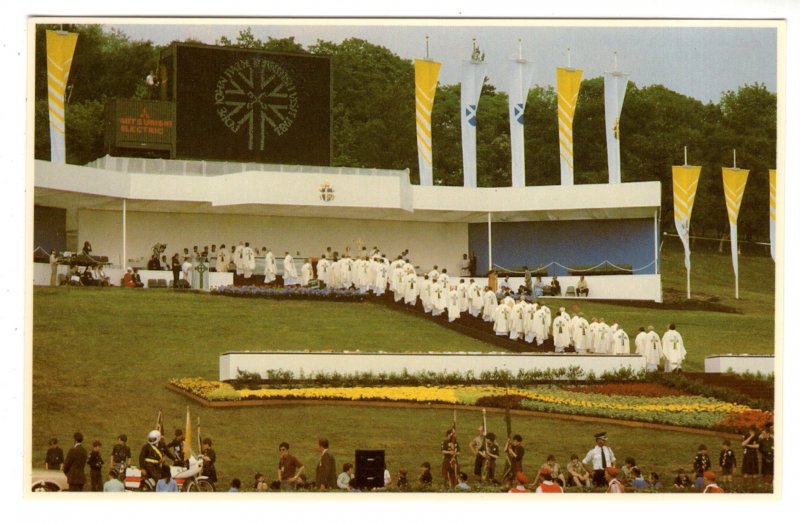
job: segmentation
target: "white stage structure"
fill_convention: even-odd
[[[617,233],[584,249],[589,254],[611,242],[619,242],[615,252],[633,248],[644,263],[633,274],[587,278],[614,280],[608,288],[619,293],[605,298],[661,300],[658,249],[661,183],[657,182],[555,186],[476,188],[411,185],[408,171],[107,157],[83,166],[54,164],[39,160],[34,161],[34,205],[67,210],[67,234],[77,246],[89,239],[95,254],[107,255],[115,267],[144,267],[156,242],[167,243],[166,258],[183,249],[248,241],[254,248],[269,247],[278,259],[288,250],[295,258],[318,257],[329,246],[340,253],[348,246],[352,255],[377,244],[390,260],[406,249],[421,273],[437,265],[455,276],[464,253],[479,250],[479,274],[490,258],[496,266],[508,266],[512,252],[520,260],[553,264],[551,268],[568,268],[575,260],[558,258],[559,245],[551,246],[547,256],[553,260],[530,260],[549,247],[543,240],[524,231],[575,227],[574,249],[580,249],[585,238],[610,227]],[[525,242],[503,232],[510,226],[521,226]],[[635,222],[638,237],[627,238],[625,226]],[[583,267],[603,260],[579,262]],[[489,242],[484,238],[490,221]]]

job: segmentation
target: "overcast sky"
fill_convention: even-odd
[[[537,22],[491,22],[432,20],[424,21],[383,19],[368,24],[363,20],[303,21],[302,26],[291,20],[266,22],[257,20],[246,23],[176,25],[171,21],[155,25],[151,19],[142,24],[112,25],[136,40],[150,40],[157,45],[190,38],[212,44],[223,35],[235,40],[240,30],[250,26],[259,39],[293,37],[304,46],[323,40],[339,43],[348,38],[360,38],[388,48],[402,58],[409,59],[425,56],[425,35],[429,36],[430,57],[442,63],[440,84],[458,84],[462,61],[469,59],[473,37],[484,52],[488,68],[488,81],[506,93],[506,80],[510,59],[518,54],[518,39],[522,39],[522,56],[535,64],[534,85],[554,85],[556,67],[567,65],[569,47],[572,67],[584,69],[584,78],[592,78],[614,68],[613,52],[618,51],[619,66],[639,87],[657,83],[705,102],[719,100],[721,93],[749,83],[763,83],[773,92],[777,92],[777,30],[773,27],[614,26],[577,26],[548,21],[546,26],[530,25]]]

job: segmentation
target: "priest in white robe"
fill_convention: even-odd
[[[293,258],[286,250],[283,265],[283,275],[282,275],[285,288],[286,287],[299,285],[299,279]]]
[[[432,270],[428,273],[428,276],[431,281],[438,280],[439,275],[438,266],[434,265]]]
[[[430,313],[432,310],[432,304],[431,289],[432,283],[427,274],[422,279],[419,283],[419,297],[423,307],[424,313]]]
[[[447,273],[447,269],[442,269],[438,279],[445,288],[449,288],[450,282],[449,277]]]
[[[597,318],[593,317],[589,325],[589,344],[588,348],[590,353],[595,353],[596,334],[599,323],[598,324]]]
[[[665,360],[665,364],[664,368],[665,372],[669,372],[680,371],[682,363],[686,356],[686,351],[681,334],[677,332],[674,324],[670,324],[667,331],[664,334],[661,341],[662,347],[662,353]]]
[[[511,307],[511,311],[509,329],[509,336],[511,340],[516,340],[523,336],[524,336],[524,319],[525,303],[524,299],[520,299],[520,301],[516,303]]]
[[[387,284],[388,274],[388,264],[383,264],[376,261],[376,277],[374,289],[376,296],[382,296],[385,292]]]
[[[475,282],[472,278],[467,288],[469,304],[469,314],[472,316],[477,318],[480,314],[483,304],[481,286]]]
[[[418,279],[416,275],[412,270],[407,273],[405,284],[404,303],[408,305],[415,306],[419,292]]]
[[[496,335],[501,336],[507,336],[509,333],[509,323],[511,315],[511,311],[507,304],[501,302],[496,308],[494,312],[494,320],[493,329]]]
[[[627,334],[619,325],[615,324],[617,326],[612,335],[611,353],[615,355],[630,354],[630,344],[629,337]]]
[[[448,301],[447,305],[448,313],[448,321],[452,322],[460,317],[460,306],[459,293],[456,286],[451,286],[448,295]]]
[[[330,266],[330,262],[324,253],[317,262],[316,267],[317,278],[320,282],[326,286],[328,286],[328,273]]]
[[[586,353],[590,346],[590,341],[591,335],[588,321],[584,318],[582,313],[579,312],[573,319],[572,327],[573,343],[576,353],[582,354]]]
[[[542,345],[549,337],[550,320],[549,309],[545,306],[540,306],[534,314],[534,332],[537,346]]]
[[[448,296],[448,292],[438,280],[432,283],[431,288],[431,293],[432,315],[437,316],[441,315],[447,308]]]
[[[236,248],[234,252],[233,258],[236,268],[236,275],[243,275],[245,267],[244,248],[244,242],[240,241]]]
[[[249,242],[246,242],[244,248],[242,249],[244,262],[244,266],[243,273],[245,278],[250,278],[255,270],[256,264],[255,257],[255,253],[251,247],[250,248]]]
[[[264,283],[268,284],[272,284],[276,279],[277,271],[277,267],[276,263],[275,258],[271,250],[267,249],[265,257],[265,274]],[[222,256],[222,250],[219,255]]]
[[[611,344],[611,328],[605,323],[603,318],[600,318],[596,330],[594,338],[595,340],[594,345],[595,353],[600,354],[610,354]]]
[[[643,355],[645,354],[645,348],[646,344],[647,332],[644,327],[640,327],[637,335],[634,340],[634,344],[633,348],[636,354]]]
[[[215,264],[215,268],[217,272],[228,272],[228,264],[230,260],[230,256],[226,249],[225,244],[222,244],[216,258]]]
[[[312,279],[313,277],[313,270],[310,261],[306,260],[306,261],[301,268],[300,279],[300,285],[303,287],[307,287]]]
[[[526,343],[532,343],[535,336],[535,332],[534,328],[535,324],[535,313],[538,308],[538,303],[531,303],[525,302],[525,307],[523,311],[523,327],[524,339]]]
[[[662,349],[661,338],[655,331],[654,327],[652,325],[647,327],[647,333],[644,340],[643,353],[646,360],[646,368],[648,372],[653,372],[657,371],[662,357]]]
[[[467,291],[467,285],[462,278],[456,288],[459,296],[459,308],[462,313],[466,312],[469,306],[469,299]]]
[[[495,312],[498,305],[496,294],[489,286],[485,286],[483,294],[483,312],[482,317],[484,321],[491,322],[495,321]]]
[[[404,299],[405,290],[405,286],[407,275],[404,270],[398,267],[394,272],[394,284],[393,288],[394,296],[394,301],[399,302]]]
[[[555,352],[559,353],[563,353],[566,347],[568,347],[570,343],[569,324],[566,316],[559,314],[553,319],[552,324],[553,341],[555,348]]]

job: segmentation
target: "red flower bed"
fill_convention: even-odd
[[[716,427],[721,430],[736,433],[744,433],[750,427],[763,428],[764,424],[768,422],[774,422],[774,417],[773,413],[759,410],[750,410],[739,413],[730,413],[726,414],[724,419]]]
[[[659,384],[643,383],[619,383],[617,384],[601,384],[581,386],[571,386],[563,389],[580,393],[647,397],[682,396],[693,396],[681,390]]]

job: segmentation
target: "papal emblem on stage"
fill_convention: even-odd
[[[233,133],[237,133],[243,128],[247,130],[248,150],[256,149],[265,150],[265,142],[270,131],[280,136],[287,132],[296,118],[299,106],[297,89],[292,78],[283,68],[273,61],[262,58],[249,58],[240,60],[227,68],[217,82],[214,97],[218,115],[222,121]]]
[[[334,200],[335,196],[335,191],[331,186],[326,180],[320,187],[319,191],[321,200],[325,202],[330,202]]]

